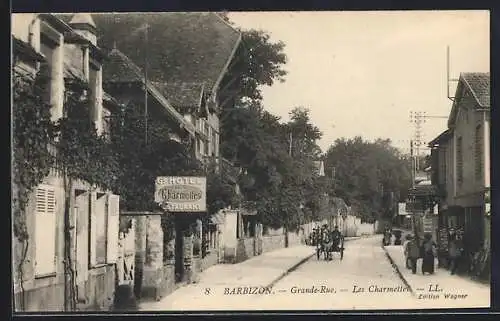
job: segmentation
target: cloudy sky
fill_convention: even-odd
[[[282,40],[286,45],[285,51],[289,60],[285,68],[289,72],[286,83],[264,88],[264,104],[268,110],[286,120],[293,106],[307,106],[311,111],[312,120],[325,133],[320,144],[324,151],[336,138],[360,136],[370,140],[379,137],[392,139],[395,145],[407,151],[414,129],[409,120],[410,111],[422,111],[431,116],[448,116],[452,103],[447,99],[446,46],[450,46],[450,68],[451,78],[457,78],[460,72],[489,72],[489,13],[485,11],[411,11],[405,12],[273,12],[231,13],[230,18],[237,25],[243,28],[261,29],[267,31],[273,40]],[[446,119],[430,119],[423,125],[424,141],[429,141],[446,128]],[[451,82],[450,93],[454,94],[457,82]]]

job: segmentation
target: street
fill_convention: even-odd
[[[184,287],[159,301],[142,303],[139,309],[145,311],[192,310],[355,310],[378,309],[415,309],[475,307],[489,305],[489,288],[482,292],[467,293],[467,287],[462,289],[456,281],[455,289],[448,293],[445,287],[441,293],[435,294],[431,292],[412,294],[393,268],[381,245],[381,236],[374,236],[347,241],[345,244],[346,249],[342,262],[338,253],[334,253],[334,260],[327,262],[323,260],[317,260],[312,247],[306,256],[303,248],[300,254],[308,258],[304,263],[269,287],[270,283],[264,281],[267,274],[275,274],[285,256],[276,251],[276,257],[264,259],[254,258],[245,263],[245,268],[228,265],[221,266],[219,272],[207,270],[199,283]],[[413,275],[423,284],[434,285],[448,277],[442,273],[435,276]]]
[[[315,309],[319,310],[368,309],[390,309],[417,308],[419,303],[406,288],[393,269],[380,245],[380,235],[346,242],[346,249],[344,259],[340,262],[338,253],[334,253],[334,260],[327,262],[323,260],[318,261],[314,255],[295,270],[275,284],[272,289],[272,293],[251,294],[260,290],[251,287],[265,286],[265,284],[251,283],[251,277],[246,285],[242,282],[235,284],[224,281],[224,275],[220,276],[218,281],[213,277],[196,285],[177,291],[158,302],[142,304],[140,310],[271,310],[278,309],[296,310]],[[380,292],[382,287],[390,287],[403,292],[384,293],[368,291],[376,291],[376,286]],[[313,287],[319,291],[330,293],[299,293],[307,291]],[[245,288],[241,290],[239,296],[237,287],[249,286],[245,293]],[[269,262],[265,268],[272,268],[273,262]],[[210,294],[206,293],[209,288]]]

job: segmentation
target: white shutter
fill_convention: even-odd
[[[36,199],[35,210],[35,276],[41,276],[51,274],[56,272],[56,211],[55,190],[53,186],[41,185],[36,190],[35,195]]]
[[[95,266],[97,262],[96,257],[96,227],[97,229],[96,222],[96,205],[97,199],[96,194],[94,191],[90,196],[90,208],[89,219],[90,217],[89,232],[90,234],[89,239],[90,243],[89,244],[89,261],[90,267],[94,267]]]
[[[119,196],[111,194],[108,197],[107,228],[107,263],[111,264],[116,263],[118,255],[119,228]]]

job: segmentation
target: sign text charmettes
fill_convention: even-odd
[[[155,184],[155,201],[166,210],[170,212],[206,212],[206,177],[173,176],[163,176],[161,177],[157,177]]]

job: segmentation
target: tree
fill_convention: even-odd
[[[223,108],[227,105],[226,102],[231,101],[241,104],[243,100],[248,100],[255,104],[259,105],[263,97],[259,86],[271,86],[277,81],[284,82],[287,72],[282,68],[287,62],[287,57],[284,52],[285,44],[281,41],[273,42],[270,38],[269,34],[261,30],[245,30],[235,27],[241,34],[242,39],[231,64],[221,83],[219,95],[219,99]],[[230,22],[227,14],[222,12],[221,17],[228,22]]]
[[[364,141],[360,136],[353,139],[338,139],[329,149],[326,154],[327,174],[336,182],[330,193],[342,198],[350,204],[355,206],[364,219],[371,221],[376,218],[378,214],[388,217],[392,215],[395,203],[399,200],[405,198],[408,189],[411,184],[411,175],[409,163],[403,159],[397,150],[391,146],[390,141],[379,139],[374,142]],[[332,177],[334,172],[336,177]]]

